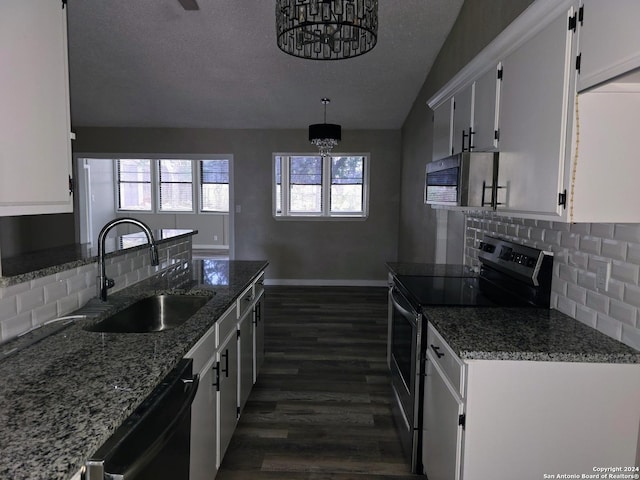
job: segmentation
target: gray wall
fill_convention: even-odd
[[[314,152],[312,146],[307,142],[307,130],[231,130],[174,129],[77,128],[74,151],[88,153],[155,153],[234,154],[234,205],[242,211],[234,215],[235,259],[269,259],[270,265],[266,275],[270,280],[319,281],[323,283],[357,283],[383,281],[386,277],[385,261],[396,261],[400,181],[401,141],[400,131],[344,131],[342,144],[335,150],[340,153],[370,153],[370,199],[369,218],[363,221],[276,221],[272,215],[272,153],[277,152]]]
[[[399,239],[399,261],[435,262],[436,258],[436,211],[423,204],[424,165],[431,159],[432,145],[433,113],[427,106],[427,100],[443,86],[530,4],[533,0],[466,0],[455,23],[422,87],[402,128],[402,186]],[[442,254],[450,262],[461,263],[463,252],[463,218],[461,214],[449,212],[447,243],[447,252]]]

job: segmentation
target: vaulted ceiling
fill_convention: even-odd
[[[294,129],[322,122],[323,108],[320,98],[330,97],[326,121],[341,124],[346,129],[397,129],[401,127],[461,7],[463,0],[380,0],[378,42],[372,51],[360,57],[336,61],[312,61],[289,56],[277,49],[275,29],[275,0],[198,0],[199,10],[187,11],[175,0],[68,0],[68,21],[72,123],[75,128],[83,126]]]

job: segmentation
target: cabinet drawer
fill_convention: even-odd
[[[213,355],[217,346],[216,326],[212,326],[198,341],[184,357],[193,359],[193,372],[196,373],[200,372],[203,367],[206,363]]]
[[[463,398],[465,396],[464,387],[464,364],[443,339],[430,322],[428,328],[426,347],[433,355],[434,360],[445,374],[452,385],[460,394]]]
[[[217,331],[217,336],[216,349],[220,344],[220,342],[223,342],[231,332],[237,329],[236,307],[237,306],[233,305],[227,309],[227,310],[217,321],[215,326]]]
[[[252,305],[252,302],[254,298],[254,284],[252,284],[244,290],[237,300],[237,319],[241,318]]]

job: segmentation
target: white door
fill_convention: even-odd
[[[498,76],[502,66],[500,63],[496,68],[492,68],[476,80],[475,84],[473,122],[473,133],[472,144],[474,151],[492,151],[498,148],[499,114],[500,89],[501,81]]]
[[[238,387],[238,364],[237,360],[238,350],[236,331],[234,330],[232,335],[228,337],[226,343],[219,350],[218,357],[220,372],[220,385],[218,395],[218,450],[217,467],[219,468],[236,426],[238,415],[237,411],[238,407],[238,399],[237,395]]]
[[[456,94],[454,98],[452,153],[455,154],[463,152],[470,151],[470,143],[471,145],[470,133],[473,123],[473,104],[475,84],[473,83]]]
[[[190,459],[190,480],[211,480],[217,470],[216,461],[217,457],[216,434],[216,401],[217,389],[216,383],[218,379],[217,364],[214,354],[201,371],[200,374],[198,390],[191,407],[191,436]]]
[[[438,160],[444,158],[452,154],[452,133],[453,111],[453,97],[442,104],[434,110],[433,143],[433,153],[432,160]]]

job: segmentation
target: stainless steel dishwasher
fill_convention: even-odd
[[[178,364],[102,446],[87,460],[83,476],[84,480],[161,480],[165,479],[180,480],[189,478],[191,406],[198,387],[198,375],[192,375],[192,359],[183,359]]]

